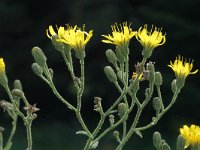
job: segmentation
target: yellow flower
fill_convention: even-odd
[[[131,24],[128,26],[127,27],[127,22],[122,23],[124,24],[119,24],[119,26],[116,22],[116,24],[111,26],[112,30],[112,35],[108,34],[109,35],[101,35],[107,39],[102,40],[102,42],[107,43],[113,44],[117,46],[118,47],[123,48],[127,48],[129,44],[130,39],[136,34],[136,32],[132,30],[130,26]]]
[[[4,73],[5,71],[5,64],[3,58],[0,58],[0,73]]]
[[[173,64],[171,60],[170,63],[170,65],[168,65],[175,73],[176,78],[177,80],[177,84],[180,84],[179,88],[180,87],[181,89],[184,84],[184,82],[186,78],[189,74],[194,74],[198,72],[198,69],[192,72],[191,69],[192,71],[193,66],[193,62],[189,62],[191,61],[187,62],[185,59],[185,61],[182,59],[184,58],[179,55],[174,62]]]
[[[143,50],[143,56],[147,58],[151,56],[153,49],[157,47],[158,46],[162,45],[166,42],[166,38],[165,33],[163,36],[163,34],[159,28],[155,27],[154,26],[154,30],[152,25],[152,28],[149,32],[147,29],[147,25],[144,25],[144,27],[140,27],[136,35],[136,39],[140,42],[144,49]]]
[[[185,140],[186,141],[185,146],[186,149],[189,145],[193,146],[196,146],[200,144],[200,127],[195,125],[191,125],[189,128],[187,125],[184,125],[183,128],[180,128],[180,132],[182,136]]]
[[[73,27],[69,25],[67,25],[66,28],[61,26],[58,29],[57,27],[58,33],[56,33],[52,26],[49,26],[49,29],[47,29],[47,35],[49,38],[53,38],[51,37],[57,35],[57,42],[62,42],[67,44],[75,50],[84,50],[86,45],[92,36],[93,35],[93,31],[91,29],[88,34],[85,30],[84,32],[84,25],[82,30],[76,26]]]

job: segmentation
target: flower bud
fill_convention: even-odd
[[[177,88],[177,86],[176,79],[174,79],[171,84],[171,89],[174,94]]]
[[[106,56],[109,62],[113,64],[116,64],[117,62],[117,58],[114,52],[110,49],[109,48],[106,52]]]
[[[155,112],[159,113],[161,109],[161,104],[162,106],[161,101],[159,97],[155,97],[154,99],[153,97],[153,108],[157,111]]]
[[[49,68],[49,71],[51,79],[53,79],[53,73],[54,73],[52,68]]]
[[[123,54],[122,53],[119,49],[116,49],[116,55],[117,59],[121,64],[124,63],[125,59]]]
[[[57,35],[53,35],[51,39],[52,39],[52,44],[57,51],[64,51],[62,50],[67,51],[71,50],[71,47],[68,45],[62,42],[59,42],[57,41],[58,37]]]
[[[22,90],[22,88],[23,90],[22,85],[20,80],[15,80],[14,83],[14,89],[17,89]]]
[[[113,69],[111,68],[113,67],[107,66],[104,68],[104,72],[107,77],[109,81],[114,83],[117,82],[117,77]]]
[[[113,135],[116,139],[119,138],[119,132],[118,131],[114,131],[113,134]]]
[[[147,64],[147,71],[148,69],[150,73],[149,77],[149,81],[152,82],[155,80],[155,72],[154,63],[150,62],[148,63]]]
[[[34,73],[39,76],[43,74],[43,70],[37,63],[33,63],[32,66],[31,66]]]
[[[22,91],[18,89],[13,89],[12,91],[12,95],[17,97],[21,97],[20,98],[24,96],[24,95],[23,91]]]
[[[184,150],[185,148],[184,149],[185,145],[185,140],[184,139],[180,134],[177,139],[176,148],[178,150]]]
[[[109,115],[109,119],[110,125],[111,126],[114,124],[115,120],[114,119],[114,115]]]
[[[122,118],[125,114],[127,110],[127,107],[125,103],[119,103],[118,107],[119,117]]]
[[[153,144],[157,150],[159,150],[162,146],[162,141],[161,136],[159,132],[154,132],[153,137]]]
[[[162,146],[162,150],[171,150],[170,146],[166,143],[165,142]]]
[[[45,66],[46,62],[47,59],[42,50],[38,47],[33,47],[32,52],[32,56],[33,56],[35,61],[39,66],[43,68]]]
[[[156,72],[155,75],[155,85],[159,87],[160,86],[161,86],[163,81],[162,76],[160,72]]]

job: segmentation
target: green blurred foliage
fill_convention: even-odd
[[[90,127],[94,127],[97,122],[96,114],[93,110],[93,97],[98,96],[102,97],[104,107],[107,108],[115,99],[118,95],[117,91],[107,80],[103,72],[103,68],[108,63],[105,56],[105,51],[109,48],[115,47],[101,43],[101,35],[111,33],[110,25],[116,22],[121,22],[125,21],[132,22],[132,29],[136,30],[145,24],[158,26],[163,28],[163,32],[167,33],[167,42],[162,46],[157,48],[152,56],[151,60],[156,62],[157,69],[163,74],[164,84],[162,87],[162,93],[167,104],[172,96],[170,88],[171,81],[174,77],[174,73],[167,66],[170,60],[174,60],[178,54],[182,55],[188,58],[194,59],[194,68],[199,68],[200,61],[199,57],[200,53],[199,49],[200,33],[200,19],[199,15],[200,4],[200,0],[101,0],[34,0],[30,1],[22,0],[0,0],[0,57],[5,58],[7,74],[11,85],[14,79],[20,79],[24,87],[27,97],[41,109],[38,115],[36,127],[38,131],[34,136],[35,141],[40,138],[40,131],[42,136],[45,132],[51,132],[39,127],[39,122],[44,123],[50,120],[54,122],[58,120],[66,122],[70,125],[74,124],[74,114],[65,108],[55,97],[47,86],[36,76],[32,73],[31,66],[33,60],[31,54],[31,50],[33,46],[39,46],[43,49],[47,56],[49,65],[54,69],[55,75],[55,83],[63,96],[69,98],[72,103],[75,104],[74,99],[75,96],[73,86],[61,56],[53,47],[50,41],[46,36],[46,30],[49,25],[61,25],[69,23],[73,25],[79,25],[86,24],[86,30],[93,29],[95,34],[92,39],[86,47],[86,90],[84,95],[83,108],[83,115]],[[176,104],[152,130],[147,133],[152,134],[154,130],[160,130],[162,135],[165,134],[170,137],[174,136],[176,138],[178,134],[178,128],[185,124],[189,124],[193,123],[200,124],[199,119],[200,87],[199,73],[193,76],[189,76],[186,82],[186,86],[180,95]],[[131,67],[131,71],[134,71],[134,64],[141,59],[141,45],[134,39],[130,42],[131,56],[130,63]],[[143,115],[143,119],[140,124],[144,124],[151,120],[150,116],[155,114],[150,105]],[[8,122],[7,117],[1,115],[0,124]],[[0,88],[0,99],[7,98],[2,88]],[[63,130],[58,133],[66,132],[66,138],[73,135],[74,132],[67,135],[69,128]],[[59,136],[52,127],[52,134],[55,133],[55,138]],[[151,136],[149,136],[149,142],[151,145]],[[76,71],[79,71],[77,66]],[[89,121],[94,120],[94,122]]]

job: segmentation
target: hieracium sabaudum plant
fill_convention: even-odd
[[[135,134],[142,138],[142,132],[154,126],[161,118],[174,104],[181,90],[185,86],[185,81],[189,74],[196,74],[198,70],[192,71],[193,67],[193,61],[188,61],[181,56],[177,56],[177,58],[168,65],[175,72],[175,79],[172,81],[171,88],[173,95],[169,103],[167,105],[161,93],[161,88],[163,81],[161,73],[155,69],[155,63],[150,61],[151,56],[157,47],[166,43],[166,35],[161,28],[152,26],[150,30],[146,24],[135,31],[131,28],[131,24],[125,23],[111,25],[112,33],[107,35],[102,35],[102,43],[111,44],[115,46],[115,50],[109,49],[105,53],[109,63],[104,69],[105,74],[111,84],[113,84],[119,93],[118,98],[114,100],[111,106],[107,109],[103,108],[103,100],[99,97],[94,97],[94,111],[98,112],[100,117],[99,121],[94,129],[89,129],[82,116],[82,104],[85,87],[85,59],[87,51],[86,46],[93,35],[93,30],[85,31],[85,25],[81,27],[68,25],[56,27],[50,25],[46,31],[47,36],[51,41],[57,52],[61,54],[74,85],[76,92],[77,98],[65,98],[61,95],[54,83],[54,76],[53,69],[48,66],[46,57],[41,48],[35,46],[32,50],[32,54],[35,62],[32,65],[32,71],[47,84],[55,95],[66,107],[72,111],[80,124],[80,129],[77,129],[76,134],[81,134],[87,138],[85,144],[82,149],[87,150],[97,148],[99,143],[106,135],[112,133],[116,141],[116,150],[122,150],[130,138]],[[11,91],[8,85],[8,80],[5,71],[5,65],[3,59],[0,59],[0,83],[5,89],[8,94],[10,101],[1,100],[1,105],[8,113],[11,117],[13,121],[12,123],[13,127],[9,138],[6,144],[3,144],[2,127],[0,133],[0,150],[9,150],[12,145],[12,141],[16,128],[18,116],[23,120],[27,130],[28,150],[32,150],[32,143],[31,128],[32,122],[36,117],[35,112],[39,110],[35,105],[30,105],[24,95],[20,81],[16,79],[14,89]],[[192,150],[200,150],[200,130],[198,126],[192,125],[189,127],[185,125],[180,130],[180,135],[177,141],[177,150],[182,150],[190,146]],[[142,59],[136,61],[135,68],[130,68],[129,65],[134,60],[129,61],[129,54],[136,51],[128,45],[132,39],[136,39],[142,45]],[[143,111],[150,102],[155,111],[155,115],[151,117],[151,121],[146,124],[138,123],[141,118]],[[170,150],[169,146],[161,137],[160,132],[155,132],[153,136],[153,144],[157,150]],[[145,98],[140,100],[137,96],[137,92],[141,90],[139,85],[143,82],[149,82],[144,92]],[[21,99],[24,104],[25,114],[20,109],[20,103]],[[73,71],[77,64],[81,65],[79,73]],[[107,120],[110,124],[105,128]],[[76,100],[76,106],[74,103],[74,99]],[[80,63],[73,63],[77,61]],[[167,67],[167,63],[166,65],[162,67]]]

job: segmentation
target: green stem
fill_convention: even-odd
[[[127,120],[123,121],[123,132],[122,139],[124,139],[126,135],[127,126],[126,121]]]
[[[50,82],[48,82],[50,87],[57,98],[63,103],[70,109],[74,111],[76,111],[76,108],[64,99],[58,92],[55,86],[51,80]]]
[[[20,111],[17,105],[15,100],[14,100],[9,87],[8,84],[6,84],[5,89],[6,90],[10,100],[11,100],[12,103],[14,107],[14,109],[21,118],[25,118],[25,117]]]
[[[27,150],[32,150],[32,130],[31,132],[32,121],[26,121],[25,123],[27,135],[28,146]]]
[[[154,82],[153,80],[150,84],[150,90],[148,96],[146,96],[146,98],[142,104],[140,108],[138,105],[138,108],[137,113],[133,122],[126,136],[124,137],[126,138],[123,138],[121,143],[117,146],[116,150],[121,150],[126,143],[130,138],[135,131],[134,129],[135,129],[137,125],[143,109],[148,103],[151,98],[151,97],[153,93],[153,91],[154,87],[153,89],[154,83]]]
[[[84,83],[85,85],[84,78],[85,78],[84,75],[84,58],[83,56],[80,60],[81,70],[81,81],[80,90],[77,90],[77,105],[76,114],[79,121],[83,129],[87,132],[88,136],[91,136],[91,133],[85,124],[85,123],[81,115],[81,102],[84,89]]]
[[[10,150],[12,144],[12,140],[15,133],[16,132],[17,120],[18,116],[17,118],[17,113],[16,115],[16,117],[14,120],[13,118],[12,124],[12,128],[8,139],[5,146],[4,150]]]
[[[172,107],[175,102],[180,91],[180,90],[177,89],[174,94],[172,99],[170,103],[157,117],[155,121],[153,121],[147,125],[142,127],[139,127],[136,129],[142,131],[152,127],[152,126],[156,125],[156,124],[167,111]]]

